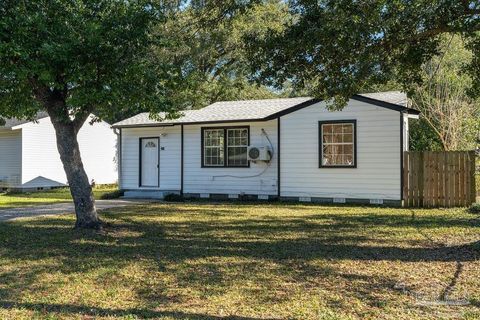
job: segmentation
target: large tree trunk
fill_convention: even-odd
[[[90,184],[82,163],[79,146],[77,139],[78,128],[76,129],[72,122],[65,122],[61,120],[53,118],[51,114],[52,122],[54,126],[56,134],[57,146],[64,169],[67,177],[75,207],[76,219],[75,228],[82,228],[99,229],[101,226],[101,222],[97,214],[92,188]]]

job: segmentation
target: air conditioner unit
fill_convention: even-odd
[[[259,146],[261,147],[255,146],[251,146],[249,147],[248,148],[248,160],[253,161],[266,161],[266,162],[270,161],[272,156],[272,152],[268,146]]]

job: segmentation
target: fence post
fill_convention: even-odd
[[[424,204],[424,184],[425,186],[424,179],[424,153],[420,151],[418,159],[418,192],[418,206],[423,208]]]
[[[475,166],[476,159],[475,158],[475,151],[470,151],[468,154],[468,159],[470,162],[470,200],[468,205],[472,205],[471,204],[476,202],[476,195]]]

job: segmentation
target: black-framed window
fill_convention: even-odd
[[[357,158],[356,153],[357,149],[356,140],[356,120],[339,120],[337,121],[323,121],[319,122],[319,136],[320,144],[319,148],[320,154],[320,161],[319,166],[322,168],[355,168],[357,164]]]
[[[202,167],[249,167],[249,162],[247,156],[247,150],[250,138],[249,133],[249,126],[245,127],[218,127],[202,128]]]
[[[223,129],[206,129],[203,136],[204,156],[203,162],[204,166],[224,166],[225,162],[224,153],[224,143],[225,137]]]

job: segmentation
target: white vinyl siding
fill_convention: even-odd
[[[400,116],[399,112],[350,99],[348,106],[342,111],[331,112],[325,109],[324,103],[318,103],[281,117],[281,196],[306,197],[374,199],[381,199],[400,200]],[[319,168],[319,145],[318,121],[334,121],[345,120],[356,120],[357,144],[357,151],[356,168]]]
[[[36,178],[41,177],[63,184],[67,184],[67,180],[57,147],[55,131],[49,118],[44,118],[35,123],[30,123],[22,125],[23,138],[22,141],[22,184],[25,184]],[[116,151],[116,136],[108,124],[104,122],[96,123],[92,125],[88,124],[91,118],[83,125],[78,135],[78,141],[80,148],[81,155],[85,170],[90,180],[94,179],[97,184],[110,184],[117,182],[117,177],[115,161]]]
[[[12,187],[21,185],[22,147],[21,149],[22,141],[22,134],[21,130],[16,131],[6,130],[0,130],[0,187]]]
[[[326,110],[324,103],[318,103],[281,117],[281,196],[286,197],[315,198],[343,198],[400,200],[400,112],[354,100],[350,100],[349,105],[342,111],[331,112]],[[261,195],[277,195],[277,162],[278,152],[277,119],[269,121],[188,125],[184,125],[184,192],[205,197],[211,194],[228,194],[231,199],[241,194]],[[160,144],[163,149],[160,152],[160,190],[181,190],[181,128],[179,124],[171,127],[131,128],[122,128],[122,189],[139,189],[139,137],[160,137]],[[270,146],[267,137],[261,132],[264,129],[273,145],[273,158],[267,165],[264,161],[250,162],[250,167],[202,167],[202,128],[208,128],[249,127],[250,146]],[[356,120],[356,151],[355,168],[319,168],[320,158],[319,121],[351,121]]]
[[[122,129],[122,158],[121,183],[121,188],[129,190],[135,189],[139,189],[139,138],[156,137],[160,138],[160,158],[159,163],[160,171],[160,182],[159,187],[154,189],[175,191],[181,189],[181,129],[179,125],[174,127],[140,128],[126,128]],[[153,188],[145,188],[150,190]]]
[[[273,145],[273,158],[269,164],[259,161],[256,163],[250,163],[250,167],[202,167],[201,150],[202,146],[201,139],[201,127],[207,127],[209,128],[218,126],[228,128],[230,124],[208,125],[184,125],[184,141],[185,145],[184,162],[184,192],[198,194],[248,194],[277,195],[277,120],[263,122],[232,123],[230,127],[244,127],[249,126],[250,130],[250,145],[263,146],[269,146],[268,140],[262,133],[262,129],[264,129]]]

